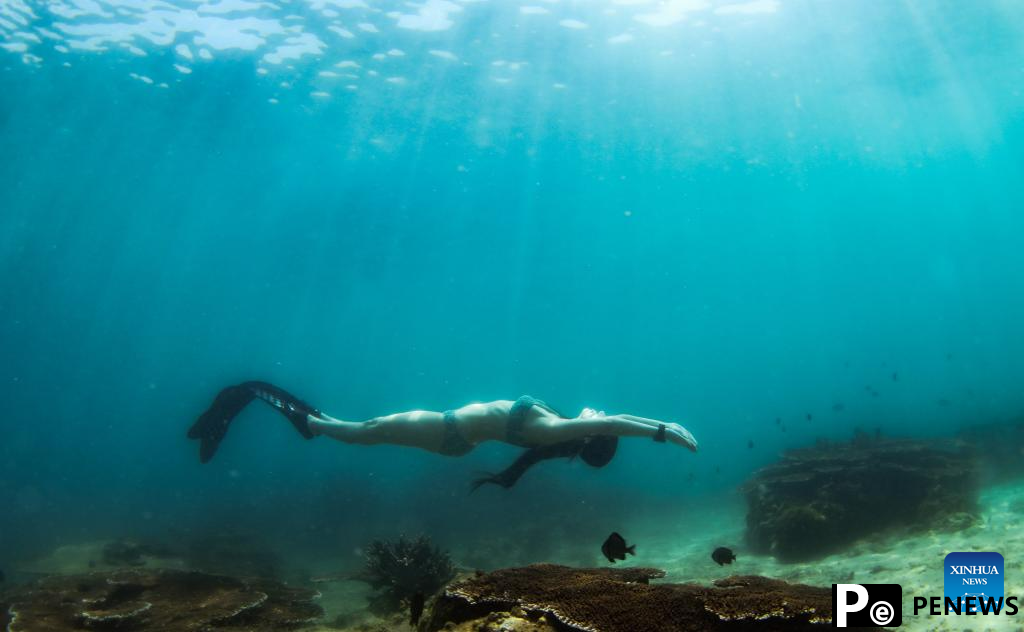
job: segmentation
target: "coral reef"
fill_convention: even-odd
[[[431,612],[420,627],[423,632],[445,630],[561,630],[615,632],[678,632],[750,629],[757,630],[789,630],[816,629],[830,624],[832,615],[830,589],[798,585],[761,577],[732,577],[718,581],[711,587],[694,584],[649,584],[649,580],[664,576],[663,571],[648,568],[580,569],[547,564],[539,564],[521,568],[506,569],[480,575],[452,584],[436,599]]]
[[[774,555],[780,561],[790,562],[816,559],[840,550],[863,537],[896,527],[911,529],[960,529],[976,520],[979,477],[976,461],[960,442],[903,440],[873,437],[860,433],[849,443],[819,442],[816,447],[787,451],[780,461],[759,470],[743,488],[748,502],[746,540],[752,551]]]
[[[397,611],[416,594],[430,596],[455,577],[455,568],[448,554],[432,545],[431,541],[425,536],[410,540],[403,536],[391,541],[374,541],[366,548],[366,562],[363,570],[353,578],[369,584],[376,592],[370,603],[371,611],[384,613]]]
[[[196,632],[214,628],[227,632],[269,632],[302,627],[318,619],[322,614],[321,608],[313,602],[315,593],[270,581],[244,581],[228,577],[172,570],[133,570],[51,577],[15,588],[0,596],[1,628],[11,632],[61,632],[85,629],[98,630],[165,631]]]
[[[564,626],[555,627],[556,622],[550,622],[543,618],[534,620],[527,613],[518,610],[511,612],[492,612],[483,618],[469,621],[458,624],[449,624],[444,628],[444,632],[564,632]]]

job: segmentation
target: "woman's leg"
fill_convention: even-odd
[[[189,430],[188,437],[200,441],[200,459],[203,464],[212,458],[236,416],[254,399],[260,399],[286,417],[303,437],[310,439],[319,433],[347,443],[370,445],[375,444],[391,444],[414,447],[438,453],[455,456],[465,454],[478,442],[503,436],[509,401],[470,405],[451,412],[450,420],[445,413],[427,411],[413,411],[375,418],[364,422],[349,422],[332,418],[279,387],[266,382],[250,381],[223,389],[211,405],[197,420]]]
[[[428,411],[410,411],[358,422],[343,421],[323,414],[308,416],[308,426],[314,435],[324,435],[346,443],[367,445],[390,444],[421,448],[435,453],[441,450],[445,435],[445,422],[443,413]]]

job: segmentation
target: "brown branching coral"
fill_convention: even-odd
[[[432,544],[429,538],[422,536],[411,540],[401,536],[396,540],[372,542],[366,549],[366,560],[364,568],[355,578],[370,584],[377,594],[371,599],[371,609],[378,612],[394,612],[402,609],[402,603],[409,600],[418,593],[425,596],[432,595],[455,576],[455,568],[448,554]]]

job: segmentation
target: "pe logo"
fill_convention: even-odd
[[[838,628],[871,627],[899,627],[902,623],[902,587],[898,584],[833,584],[833,626]]]
[[[1001,554],[993,552],[968,553],[964,552],[953,552],[946,556],[944,564],[944,597],[954,603],[960,598],[963,614],[985,614],[984,609],[979,606],[983,603],[1000,602],[1004,596],[1004,560]],[[947,600],[946,614],[954,613],[948,606]]]

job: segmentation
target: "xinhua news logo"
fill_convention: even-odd
[[[902,623],[902,587],[898,584],[833,584],[833,625],[840,628],[851,627],[899,627]]]
[[[990,610],[986,606],[991,603],[1000,605],[1004,600],[1004,582],[1003,578],[1004,560],[1001,554],[993,552],[968,553],[964,552],[953,552],[946,556],[944,564],[944,597],[946,615],[954,611],[953,605],[960,599],[966,614],[977,614],[980,609]]]

